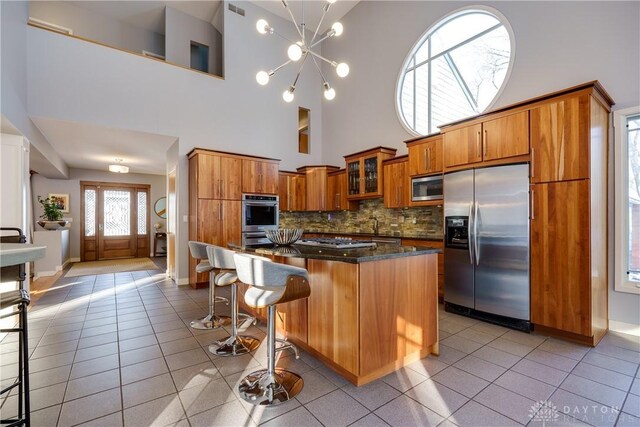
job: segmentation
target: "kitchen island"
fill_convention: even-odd
[[[278,305],[277,328],[293,342],[320,360],[354,384],[360,386],[386,375],[431,353],[438,354],[438,336],[437,253],[441,251],[437,248],[380,244],[373,248],[333,249],[294,245],[282,247],[274,246],[242,248],[236,245],[229,245],[233,249],[264,256],[279,262],[307,268],[310,278],[311,294],[309,298]],[[242,308],[264,319],[267,312],[248,308],[240,297]],[[245,292],[240,285],[240,295]]]

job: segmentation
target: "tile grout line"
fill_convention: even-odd
[[[633,386],[634,381],[635,382],[638,375],[638,372],[640,372],[640,364],[636,369],[634,376],[632,377],[632,381],[627,391],[619,410],[615,420],[614,425],[617,425],[618,421],[619,420],[624,408],[630,394],[632,394],[630,391]],[[629,414],[632,415],[634,414]]]

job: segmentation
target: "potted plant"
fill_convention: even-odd
[[[44,228],[50,230],[55,230],[62,227],[66,226],[68,222],[61,219],[63,218],[63,214],[60,206],[53,200],[48,197],[43,199],[38,195],[38,202],[42,205],[44,213],[39,217],[43,220],[38,221],[38,224]]]

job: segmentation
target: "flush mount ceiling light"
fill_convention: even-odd
[[[124,165],[122,165],[122,159],[116,158],[115,160],[116,164],[113,164],[109,165],[109,170],[110,172],[119,173],[128,173],[129,171],[129,167]]]
[[[335,99],[336,91],[330,86],[320,68],[317,59],[324,61],[334,67],[338,77],[343,78],[349,74],[349,67],[345,62],[340,63],[330,60],[312,51],[312,49],[327,39],[340,36],[344,30],[343,25],[339,22],[335,22],[329,30],[319,36],[318,32],[328,10],[336,0],[328,0],[324,6],[322,15],[313,35],[310,39],[306,38],[304,16],[304,1],[302,5],[302,23],[298,25],[287,1],[281,0],[282,4],[289,14],[301,40],[293,41],[278,33],[263,19],[259,19],[256,24],[257,31],[261,34],[277,35],[291,43],[287,50],[288,61],[269,71],[259,71],[256,75],[256,81],[261,85],[266,85],[274,74],[283,67],[293,62],[303,61],[293,83],[282,95],[284,101],[288,103],[293,101],[297,82],[307,60],[310,56],[322,79],[324,92],[324,97],[328,100]]]

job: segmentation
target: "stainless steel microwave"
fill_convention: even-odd
[[[412,178],[411,183],[412,202],[422,201],[437,200],[443,199],[443,177],[439,174],[438,176],[420,177]]]

